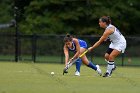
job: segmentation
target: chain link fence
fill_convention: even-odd
[[[32,35],[19,35],[18,42],[18,61],[21,62],[36,62],[53,63],[64,63],[63,45],[64,45],[63,41],[64,35],[38,35],[34,34]],[[120,55],[116,60],[118,65],[131,65],[140,66],[139,59],[140,61],[140,50],[139,52],[140,44],[140,37],[138,37],[126,36],[127,44],[127,48],[124,54]],[[3,61],[15,61],[16,49],[15,39],[15,35],[9,33],[9,34],[0,33],[0,60]],[[92,52],[91,53],[87,53],[88,58],[95,63],[100,64],[106,64],[104,61],[104,55],[108,47],[109,43],[110,42],[105,42],[102,44]],[[94,36],[88,35],[90,36],[74,36],[86,41],[87,42],[89,47],[97,41],[100,37],[101,36]]]

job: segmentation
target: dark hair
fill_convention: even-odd
[[[107,22],[106,23],[108,26],[111,22],[111,18],[108,16],[103,16],[99,19],[103,22]]]
[[[73,38],[70,34],[66,34],[66,36],[64,38],[64,42],[67,42],[72,41],[72,37]]]

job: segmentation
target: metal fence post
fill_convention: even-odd
[[[32,58],[33,62],[36,62],[36,47],[37,43],[36,45],[37,38],[37,35],[35,34],[33,34],[32,37]]]
[[[17,16],[18,7],[15,6],[14,8],[15,14],[14,12],[15,22],[16,20],[15,25],[15,61],[18,62],[19,48],[18,40],[19,38],[18,26],[17,21],[18,21]]]

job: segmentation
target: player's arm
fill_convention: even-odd
[[[65,65],[66,67],[68,60],[69,62],[69,52],[67,47],[65,46],[67,45],[64,45],[64,49],[63,47],[65,58]]]
[[[73,42],[75,42],[76,46],[76,51],[77,51],[73,57],[71,58],[74,59],[75,59],[79,57],[80,53],[80,46],[78,41],[79,40],[75,38],[74,37]]]
[[[106,40],[110,34],[112,34],[113,31],[109,29],[107,29],[103,34],[99,40],[91,47],[88,48],[89,52],[90,51],[99,46],[102,42]]]

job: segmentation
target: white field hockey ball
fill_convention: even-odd
[[[54,72],[51,72],[51,75],[54,75]]]

